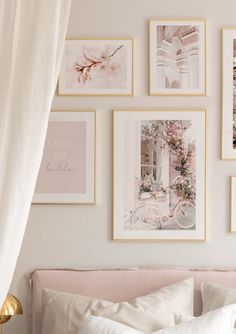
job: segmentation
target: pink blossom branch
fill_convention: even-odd
[[[75,63],[75,69],[77,73],[78,71],[78,81],[81,82],[81,79],[85,85],[86,81],[91,79],[91,77],[90,73],[92,69],[92,68],[96,68],[98,64],[102,64],[106,59],[111,58],[124,46],[122,45],[121,45],[116,49],[110,55],[106,57],[102,57],[101,59],[97,60],[95,60],[89,57],[84,53],[84,59],[89,63],[88,65],[84,65],[77,63]]]
[[[109,55],[110,58],[114,56],[118,51],[119,50],[124,46],[123,45],[119,46],[111,55]]]

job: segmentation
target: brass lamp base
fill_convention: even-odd
[[[11,319],[12,315],[0,315],[0,334],[2,334],[2,325]]]
[[[3,305],[0,310],[0,334],[2,334],[2,325],[11,319],[12,316],[17,314],[21,314],[23,313],[23,309],[19,300],[14,296],[10,294],[8,294],[6,299],[5,300]]]
[[[0,315],[0,325],[4,324],[5,322],[9,321],[12,316],[10,315]]]

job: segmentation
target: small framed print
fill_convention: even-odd
[[[232,160],[236,159],[236,27],[234,28],[226,28],[222,30],[222,73],[223,83],[222,102],[223,106],[222,111],[222,159],[227,159]]]
[[[43,156],[33,199],[34,204],[87,204],[95,204],[95,127],[96,115],[95,111],[70,111],[65,110],[61,111],[51,111]]]
[[[190,19],[178,20],[158,19],[149,21],[150,47],[150,95],[206,95],[206,24],[205,20],[195,20]]]
[[[236,176],[231,176],[231,224],[230,231],[231,233],[236,232]]]
[[[133,95],[133,39],[66,39],[59,81],[59,95],[116,95],[129,96]]]
[[[206,240],[206,215],[205,211],[206,189],[206,110],[179,110],[122,110],[114,111],[113,117],[114,127],[114,154],[113,169],[114,177],[113,184],[114,190],[113,203],[114,207],[113,214],[113,240]]]

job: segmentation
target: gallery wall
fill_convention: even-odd
[[[64,97],[54,96],[53,109],[97,109],[96,168],[96,189],[97,205],[32,205],[24,240],[10,291],[17,295],[23,303],[25,314],[10,321],[5,327],[5,333],[27,334],[27,282],[24,275],[38,268],[58,268],[136,266],[156,266],[163,265],[236,267],[236,235],[229,234],[230,212],[230,176],[236,174],[236,161],[220,161],[221,141],[221,28],[225,26],[236,26],[235,11],[235,0],[227,0],[223,2],[210,0],[180,0],[176,2],[169,0],[162,1],[150,0],[73,0],[68,32],[69,37],[135,37],[135,97]],[[112,242],[112,108],[140,108],[183,107],[208,108],[208,114],[208,197],[207,208],[208,242]],[[148,97],[148,19],[153,17],[170,18],[207,18],[207,75],[208,93],[207,97]]]

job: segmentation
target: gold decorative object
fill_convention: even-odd
[[[22,306],[20,302],[14,295],[10,294],[8,294],[5,300],[1,309],[0,310],[0,333],[2,334],[2,324],[3,324],[11,319],[12,316],[15,315],[23,314],[23,310]]]

